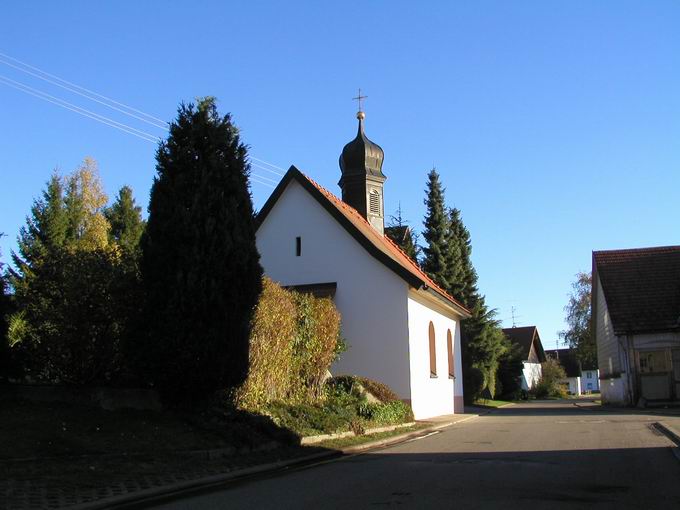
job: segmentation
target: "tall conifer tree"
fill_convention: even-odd
[[[67,212],[64,203],[63,179],[55,172],[51,177],[40,199],[35,200],[31,209],[31,214],[26,219],[26,225],[21,228],[17,241],[19,253],[12,253],[12,259],[18,271],[11,271],[14,279],[21,279],[30,268],[46,257],[57,248],[61,247],[66,243],[68,224]]]
[[[460,210],[446,208],[443,189],[437,172],[433,169],[428,175],[426,206],[427,212],[423,236],[428,244],[422,249],[425,255],[422,266],[425,272],[439,285],[471,311],[472,317],[462,322],[464,383],[465,397],[468,402],[474,401],[484,390],[493,396],[497,387],[496,378],[500,358],[507,350],[508,344],[495,317],[496,312],[487,307],[484,296],[480,295],[477,285],[477,275],[471,260],[472,251],[470,234],[462,220]]]
[[[444,289],[448,289],[450,285],[450,252],[449,247],[450,239],[448,235],[449,227],[449,220],[447,215],[443,189],[437,171],[433,168],[428,174],[425,204],[427,209],[424,224],[425,228],[422,235],[426,242],[423,248],[423,258],[421,266],[424,272],[436,283]]]
[[[157,174],[152,187],[147,227],[142,239],[142,274],[146,292],[146,311],[144,319],[149,329],[140,346],[143,365],[169,405],[190,406],[210,397],[214,391],[242,383],[247,374],[249,326],[261,288],[262,271],[255,242],[255,225],[248,180],[247,152],[229,115],[219,115],[213,98],[205,98],[194,104],[180,106],[176,121],[170,127],[170,135],[157,151]]]
[[[133,252],[137,250],[145,225],[141,215],[141,207],[136,205],[131,187],[123,186],[119,191],[118,195],[115,202],[105,210],[105,215],[111,226],[109,237],[110,241],[116,243],[124,249]]]

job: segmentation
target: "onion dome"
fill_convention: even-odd
[[[345,145],[339,159],[342,176],[339,183],[341,187],[344,179],[349,177],[360,176],[367,176],[372,177],[377,180],[383,181],[387,178],[382,172],[382,166],[384,158],[384,152],[382,148],[367,138],[364,132],[364,124],[365,114],[362,110],[356,114],[359,122],[357,135],[355,139]]]

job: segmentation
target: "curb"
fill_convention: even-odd
[[[132,508],[142,504],[158,502],[164,499],[188,494],[220,485],[230,481],[267,472],[271,472],[297,465],[341,455],[340,451],[329,451],[296,458],[269,463],[236,470],[232,472],[174,484],[156,488],[143,490],[133,493],[67,507],[70,510],[96,510],[110,508]]]
[[[228,473],[206,477],[194,480],[151,489],[142,490],[134,493],[113,497],[68,507],[69,510],[99,510],[112,508],[125,509],[142,508],[147,505],[186,496],[214,488],[229,482],[258,475],[271,474],[284,469],[309,465],[319,462],[327,461],[347,455],[359,455],[368,451],[387,447],[461,423],[489,414],[492,410],[469,415],[463,418],[440,423],[414,431],[338,450],[330,450],[292,459],[283,460],[236,470]]]
[[[312,436],[306,436],[301,438],[300,445],[314,445],[328,440],[339,439],[350,437],[356,437],[357,433],[351,431],[332,434],[327,434]],[[368,435],[385,432],[390,432],[397,429],[410,427],[416,425],[416,422],[407,422],[407,423],[373,428],[365,430],[364,434]]]
[[[665,436],[676,444],[676,446],[680,447],[680,432],[675,429],[666,423],[660,422],[655,422],[653,425],[656,429],[665,435]]]
[[[484,414],[488,414],[488,412],[466,416],[458,420],[449,421],[441,424],[437,424],[414,431],[394,436],[387,438],[349,447],[339,450],[344,455],[352,455],[362,453],[370,450],[374,450],[398,444],[414,438],[432,433],[448,427],[457,424],[476,418]]]

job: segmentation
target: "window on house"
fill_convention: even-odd
[[[296,237],[296,256],[301,256],[301,237]]]
[[[376,215],[381,215],[380,199],[380,195],[378,190],[372,189],[369,194],[369,207],[370,213]]]
[[[587,372],[586,375],[587,373],[587,378],[590,379],[592,379],[592,372]]]
[[[447,331],[447,343],[448,365],[448,370],[449,378],[455,378],[454,366],[453,343],[452,334],[450,328]]]
[[[436,353],[435,332],[433,323],[430,320],[429,327],[429,350],[430,372],[430,377],[437,377],[436,358]]]

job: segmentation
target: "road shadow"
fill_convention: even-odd
[[[442,452],[409,452],[389,450],[344,458],[340,461],[302,468],[285,474],[275,473],[255,479],[241,480],[216,493],[204,494],[198,499],[175,501],[163,507],[168,509],[211,508],[305,509],[309,508],[354,509],[389,507],[412,508],[536,509],[680,509],[680,464],[667,447],[581,450],[513,451],[456,453]]]

